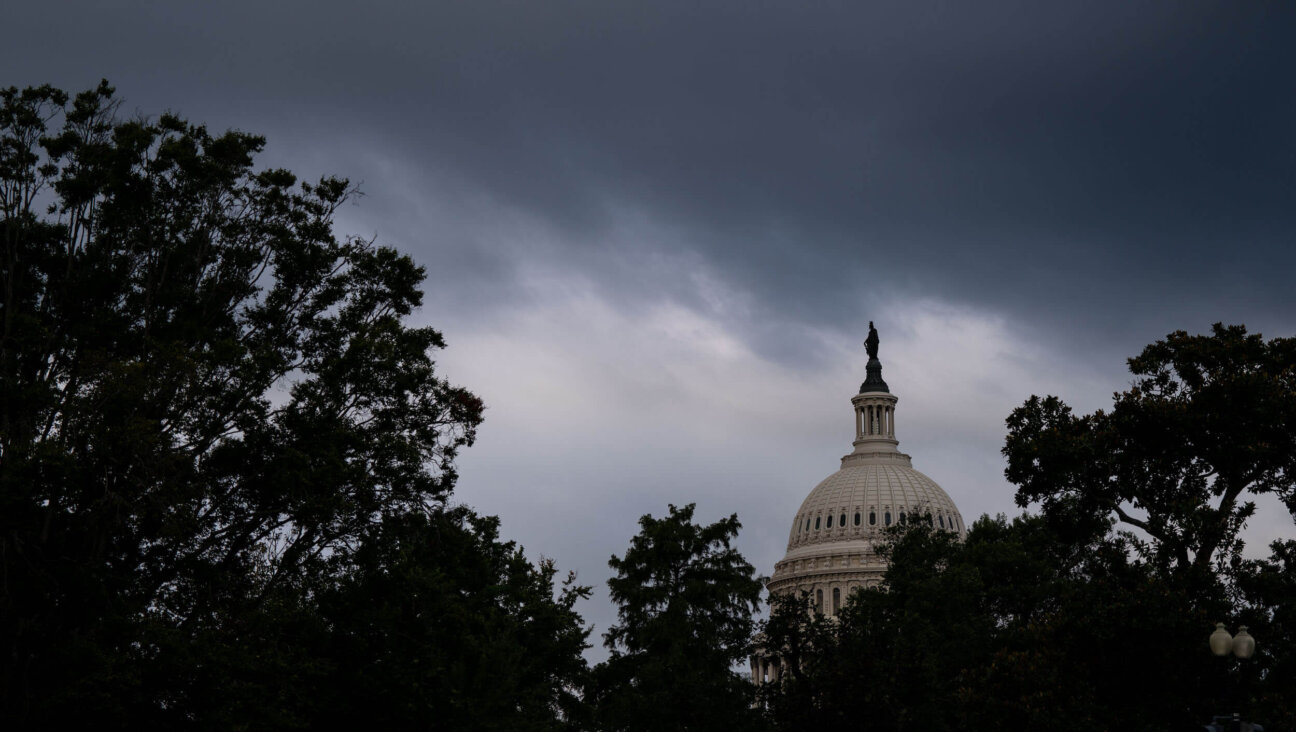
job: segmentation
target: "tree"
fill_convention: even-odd
[[[483,409],[480,399],[437,376],[431,354],[445,344],[437,331],[404,322],[421,301],[424,269],[392,249],[332,233],[332,215],[355,191],[341,178],[299,184],[289,171],[252,168],[264,139],[237,131],[214,135],[169,113],[154,120],[116,120],[112,89],[105,83],[73,98],[51,87],[0,90],[0,565],[0,698],[12,723],[88,720],[112,726],[286,727],[307,724],[326,689],[340,709],[366,689],[363,679],[391,681],[385,699],[409,718],[436,708],[417,688],[430,677],[417,664],[444,656],[450,625],[429,627],[442,606],[481,623],[456,637],[480,657],[514,664],[500,674],[512,709],[558,719],[575,677],[584,632],[572,610],[574,585],[553,598],[553,567],[529,568],[511,544],[499,542],[493,522],[446,508],[458,450],[472,443]],[[531,652],[552,670],[517,661]],[[334,683],[347,672],[358,682],[348,690]],[[451,677],[436,688],[462,688],[464,677]]]
[[[1238,681],[1246,685],[1244,703],[1254,719],[1263,720],[1268,729],[1296,729],[1296,663],[1296,540],[1282,540],[1272,543],[1270,558],[1243,561],[1236,574],[1243,606],[1237,617],[1239,622],[1249,625],[1253,635],[1263,639],[1257,646],[1255,663],[1243,662],[1236,670]],[[1263,680],[1259,678],[1258,669],[1263,669]],[[1250,669],[1251,664],[1260,668]]]
[[[836,692],[845,676],[837,673],[842,659],[839,626],[833,619],[823,614],[808,592],[770,596],[770,615],[762,625],[758,638],[763,654],[779,668],[778,678],[772,682],[762,679],[757,690],[758,702],[768,720],[776,730],[794,730],[849,725],[852,710],[837,702],[841,699]],[[847,597],[847,607],[852,602],[853,594]]]
[[[1010,521],[1002,516],[974,521],[964,541],[919,522],[891,530],[883,550],[889,564],[882,587],[856,591],[834,619],[807,612],[806,602],[784,597],[776,604],[765,627],[766,649],[780,659],[785,670],[778,682],[761,687],[762,704],[778,729],[867,726],[878,730],[1123,729],[1162,729],[1209,716],[1208,688],[1198,680],[1211,660],[1182,638],[1204,623],[1200,616],[1178,614],[1183,600],[1129,561],[1119,543],[1096,545],[1081,553],[1060,542],[1041,516],[1023,516]],[[1138,663],[1123,663],[1122,652],[1137,653]]]
[[[724,730],[749,728],[760,723],[752,708],[753,688],[733,670],[734,664],[747,658],[762,586],[752,567],[731,544],[741,526],[735,514],[705,527],[693,523],[694,504],[680,508],[670,505],[668,516],[658,519],[646,514],[640,520],[641,529],[622,558],[613,556],[608,565],[617,573],[608,583],[612,599],[618,606],[618,621],[604,636],[612,657],[594,670],[595,680],[589,696],[595,708],[597,728],[609,730]]]
[[[514,544],[498,539],[498,519],[478,516],[463,508],[388,518],[371,532],[357,553],[354,571],[321,599],[321,617],[340,630],[324,637],[330,672],[312,710],[313,728],[424,727],[449,730],[562,730],[585,715],[577,692],[588,672],[582,656],[588,634],[573,607],[578,598],[588,597],[589,588],[576,585],[572,575],[557,589],[552,560],[533,567]]]
[[[1008,461],[1007,478],[1018,486],[1016,500],[1022,507],[1038,502],[1044,514],[1069,531],[1104,533],[1112,521],[1141,532],[1130,536],[1138,551],[1161,570],[1198,585],[1205,584],[1241,550],[1238,532],[1256,508],[1247,496],[1274,492],[1296,510],[1296,338],[1264,339],[1258,334],[1247,334],[1245,326],[1215,325],[1210,336],[1192,336],[1180,330],[1153,344],[1128,363],[1136,379],[1131,389],[1115,395],[1113,409],[1076,417],[1061,399],[1033,397],[1008,418],[1009,433],[1003,452]]]
[[[953,532],[935,530],[922,520],[890,529],[881,551],[889,563],[882,587],[856,590],[832,619],[812,611],[807,598],[779,598],[765,627],[766,649],[780,660],[784,670],[778,683],[762,686],[762,702],[779,729],[867,726],[878,730],[1026,728],[1040,716],[1034,710],[1013,708],[1017,689],[1003,689],[991,724],[968,724],[978,702],[976,674],[989,667],[996,653],[1014,637],[1009,629],[1018,630],[1049,607],[1045,598],[1056,574],[1048,565],[1031,521],[1023,518],[1008,524],[1003,517],[977,520],[962,543]]]
[[[1140,654],[1144,686],[1157,692],[1123,700],[1115,687],[1100,688],[1098,696],[1109,710],[1194,709],[1198,722],[1208,716],[1202,700],[1221,712],[1220,691],[1238,687],[1240,674],[1253,673],[1251,687],[1278,720],[1291,718],[1290,706],[1276,700],[1291,696],[1281,681],[1289,675],[1294,650],[1282,607],[1290,598],[1290,550],[1276,543],[1272,561],[1243,561],[1240,531],[1255,511],[1253,496],[1274,493],[1295,513],[1296,509],[1296,338],[1265,339],[1241,326],[1215,324],[1209,335],[1170,334],[1128,361],[1135,380],[1130,389],[1114,395],[1113,409],[1078,417],[1057,397],[1033,398],[1010,415],[1004,453],[1019,506],[1037,503],[1049,526],[1074,547],[1108,544],[1120,550],[1119,560],[1092,569],[1089,603],[1103,610],[1109,626],[1141,627],[1155,647]],[[1195,653],[1215,620],[1248,625],[1273,641],[1253,664],[1230,664]],[[1072,660],[1082,658],[1087,645],[1078,638],[1060,641]],[[1097,669],[1100,660],[1091,656],[1081,664]]]

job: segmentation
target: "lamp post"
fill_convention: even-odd
[[[1225,657],[1231,653],[1240,659],[1250,659],[1254,653],[1255,647],[1255,639],[1247,632],[1247,626],[1241,626],[1236,636],[1230,635],[1223,623],[1217,623],[1215,631],[1210,635],[1209,642],[1212,653],[1219,657]]]
[[[1247,660],[1253,656],[1256,645],[1255,639],[1247,632],[1247,626],[1240,626],[1237,635],[1231,635],[1223,623],[1218,623],[1209,638],[1209,647],[1215,656],[1223,658],[1231,654],[1241,660]],[[1223,732],[1227,730],[1236,730],[1240,732],[1263,732],[1263,728],[1259,725],[1243,722],[1239,712],[1231,715],[1215,716],[1207,729],[1213,732]]]

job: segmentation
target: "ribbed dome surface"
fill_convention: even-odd
[[[902,513],[906,522],[929,516],[937,528],[956,529],[962,534],[963,523],[956,506],[942,488],[927,476],[911,467],[907,456],[897,453],[873,457],[851,456],[843,467],[818,484],[803,501],[793,521],[789,537],[788,551],[806,545],[868,537],[901,520]]]
[[[888,541],[884,531],[891,526],[929,520],[934,528],[965,534],[963,520],[950,496],[929,477],[911,467],[910,457],[884,445],[882,451],[858,451],[842,458],[842,468],[818,484],[804,500],[793,519],[786,554],[777,564],[767,586],[771,593],[812,592],[825,611],[834,614],[851,590],[879,584],[887,567],[877,550]]]

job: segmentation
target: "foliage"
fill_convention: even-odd
[[[581,655],[588,636],[573,608],[576,600],[590,593],[569,575],[555,600],[555,568],[549,560],[534,568],[512,543],[498,541],[498,520],[458,509],[390,518],[377,527],[358,551],[354,571],[321,599],[321,615],[339,631],[326,637],[331,673],[314,711],[314,727],[427,726],[449,730],[566,730],[566,720],[582,715],[577,691],[587,670]]]
[[[1240,326],[1215,325],[1210,336],[1174,332],[1128,361],[1136,380],[1129,390],[1115,395],[1113,409],[1078,417],[1057,397],[1033,398],[1012,413],[1004,453],[1008,460],[1007,477],[1018,486],[1017,501],[1022,507],[1036,502],[1058,528],[1092,534],[1104,532],[1111,520],[1140,531],[1129,536],[1132,545],[1161,571],[1203,589],[1242,550],[1238,532],[1256,508],[1246,496],[1274,492],[1296,511],[1296,338],[1263,339]]]
[[[1244,561],[1235,573],[1239,588],[1238,598],[1243,607],[1235,620],[1249,626],[1249,632],[1257,637],[1256,662],[1237,665],[1232,671],[1243,706],[1254,710],[1252,716],[1265,722],[1267,729],[1296,730],[1296,636],[1296,540],[1282,540],[1271,544],[1272,554],[1269,558]],[[1258,679],[1262,670],[1264,675],[1263,682]]]
[[[763,662],[767,660],[774,665],[778,677],[771,681],[762,680],[757,690],[757,702],[775,729],[817,728],[823,725],[840,725],[849,720],[852,710],[842,706],[837,698],[835,681],[845,677],[845,672],[839,677],[835,672],[840,662],[838,626],[833,619],[819,612],[809,593],[771,595],[769,616],[757,637]]]
[[[884,588],[857,592],[832,622],[808,614],[800,602],[777,603],[766,627],[767,647],[783,657],[786,670],[779,683],[762,688],[762,703],[780,729],[867,723],[881,729],[1191,729],[1220,713],[1237,711],[1274,729],[1296,729],[1296,638],[1291,608],[1296,599],[1296,542],[1277,542],[1269,559],[1243,560],[1239,532],[1255,509],[1248,496],[1272,492],[1296,509],[1296,339],[1263,339],[1239,326],[1215,326],[1210,336],[1169,335],[1129,362],[1137,379],[1109,410],[1078,417],[1057,397],[1032,398],[1010,416],[1004,452],[1021,506],[1039,504],[1039,514],[975,521],[962,544],[919,524],[891,532]],[[1205,647],[1215,621],[1247,625],[1260,640],[1254,661],[1214,658]]]
[[[1080,536],[1105,537],[1113,525],[1128,552],[1142,561],[1137,565],[1168,594],[1181,599],[1164,610],[1163,629],[1192,619],[1208,632],[1213,621],[1225,621],[1233,628],[1246,623],[1265,640],[1255,662],[1215,661],[1206,669],[1196,659],[1166,666],[1195,673],[1179,683],[1216,703],[1251,710],[1271,724],[1293,723],[1290,668],[1296,649],[1282,605],[1290,602],[1293,564],[1284,544],[1276,544],[1270,561],[1243,560],[1240,531],[1255,512],[1254,495],[1275,494],[1296,516],[1296,338],[1265,339],[1241,326],[1215,324],[1209,336],[1174,332],[1128,361],[1136,380],[1129,390],[1115,395],[1113,409],[1077,417],[1057,397],[1033,398],[1011,415],[1004,453],[1008,460],[1007,477],[1018,485],[1018,504],[1038,503],[1049,524],[1081,546]],[[1181,642],[1188,643],[1204,630],[1183,628]],[[1128,598],[1110,598],[1109,607]]]
[[[380,696],[392,720],[462,715],[469,707],[490,710],[514,728],[553,728],[571,701],[585,635],[571,605],[582,590],[570,584],[554,599],[552,565],[530,568],[511,544],[499,542],[494,522],[443,506],[454,484],[456,452],[473,441],[483,408],[479,398],[437,376],[431,354],[444,344],[438,331],[404,323],[421,301],[424,270],[392,249],[332,234],[332,215],[354,192],[344,179],[299,184],[288,170],[253,170],[263,139],[237,131],[217,135],[168,113],[155,120],[116,120],[112,89],[105,83],[73,98],[51,87],[0,90],[0,499],[0,653],[0,698],[12,723],[88,720],[112,726],[290,727],[309,723],[321,709],[346,717]],[[476,683],[491,664],[509,664],[493,686]]]
[[[890,591],[869,588],[854,592],[836,617],[823,617],[807,598],[785,598],[776,604],[765,627],[766,650],[786,669],[779,683],[762,687],[761,701],[781,729],[857,726],[862,719],[877,729],[950,729],[952,695],[958,681],[958,658],[981,640],[982,614],[978,603],[949,602],[950,596],[965,600],[965,593],[976,591],[966,583],[977,581],[963,566],[950,564],[959,548],[953,534],[931,529],[916,521],[910,531],[897,527],[889,531],[892,570],[887,575]]]
[[[779,683],[762,687],[761,702],[779,729],[857,725],[860,719],[879,730],[1048,729],[1157,729],[1210,716],[1209,693],[1192,674],[1208,669],[1210,659],[1201,656],[1203,617],[1190,614],[1172,622],[1166,620],[1184,612],[1184,600],[1126,561],[1116,545],[1097,547],[1079,564],[1068,567],[1062,560],[1069,550],[1056,544],[1042,517],[1022,516],[1010,522],[1002,516],[975,521],[964,542],[920,523],[891,531],[885,587],[855,591],[836,618],[808,615],[800,602],[778,602],[765,628],[767,646],[787,668]],[[1129,642],[1137,645],[1138,664],[1119,662]]]
[[[613,556],[608,563],[617,573],[608,583],[612,600],[618,604],[618,622],[605,634],[605,644],[612,653],[608,661],[596,668],[589,698],[596,710],[596,727],[609,730],[728,730],[757,725],[750,684],[732,670],[734,664],[747,658],[762,586],[752,567],[730,543],[741,527],[735,515],[703,527],[693,523],[694,504],[680,508],[670,505],[668,516],[658,519],[646,514],[640,520],[641,529],[622,558]]]
[[[799,601],[782,600],[776,604],[765,627],[767,650],[780,660],[785,671],[779,683],[762,687],[761,701],[780,729],[857,726],[862,719],[876,729],[963,729],[969,706],[969,672],[989,660],[1006,626],[1037,613],[1052,572],[1043,567],[1036,552],[1026,551],[1021,542],[1033,527],[1024,519],[1009,525],[1002,516],[996,521],[983,518],[970,529],[966,545],[953,533],[934,529],[921,522],[887,530],[889,544],[882,550],[890,562],[884,587],[857,590],[834,618],[807,612],[807,597]]]

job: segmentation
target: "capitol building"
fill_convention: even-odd
[[[899,451],[896,427],[896,407],[899,401],[882,378],[882,365],[878,358],[878,335],[870,322],[866,379],[852,399],[855,433],[852,452],[842,457],[840,467],[811,490],[792,518],[785,557],[777,563],[767,585],[770,595],[807,594],[821,613],[832,616],[839,611],[852,591],[881,584],[887,564],[877,550],[886,540],[884,530],[891,526],[923,521],[938,529],[965,534],[964,522],[954,502],[936,482],[913,468],[910,456]],[[751,660],[752,681],[759,682],[777,678],[778,668],[759,651]]]

